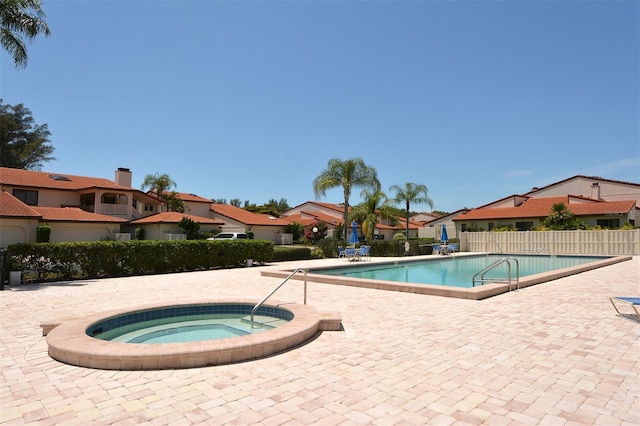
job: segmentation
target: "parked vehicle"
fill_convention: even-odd
[[[208,238],[208,240],[227,240],[244,239],[248,239],[248,237],[246,233],[233,233],[223,232],[218,234],[213,237]]]

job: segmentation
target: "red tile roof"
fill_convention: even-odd
[[[27,218],[39,218],[40,214],[36,211],[6,191],[2,190],[0,193],[0,217]]]
[[[128,190],[134,190],[133,188],[119,185],[109,179],[88,177],[64,174],[8,168],[0,168],[0,184],[21,187],[32,187],[54,189],[79,190],[89,188],[98,188]]]
[[[214,219],[176,212],[163,212],[132,221],[131,224],[142,224],[165,223],[178,223],[185,217],[186,217],[200,224],[215,225],[223,225],[224,222]]]
[[[232,205],[212,203],[211,206],[211,210],[217,214],[247,225],[287,225],[290,223],[285,220],[269,215],[253,213]]]
[[[329,209],[334,210],[342,214],[344,213],[344,204],[324,203],[325,202],[311,201],[307,201],[307,202],[300,204],[293,208],[297,208],[303,205],[308,204],[313,204]],[[351,211],[352,207],[350,205],[348,211]]]
[[[88,222],[121,223],[125,223],[128,221],[121,218],[88,212],[76,207],[33,207],[33,210],[37,211],[42,217],[41,221]]]
[[[342,217],[338,218],[334,216],[320,212],[315,211],[313,212],[308,212],[304,211],[299,213],[291,215],[285,216],[281,216],[281,219],[291,223],[295,222],[305,226],[310,224],[317,220],[322,221],[330,225],[335,226],[340,225],[343,221]]]
[[[615,213],[628,214],[635,206],[635,200],[619,201],[610,202],[593,200],[581,197],[565,195],[556,197],[529,198],[519,206],[513,207],[489,208],[482,208],[474,209],[453,219],[455,221],[490,219],[531,218],[543,218],[549,215],[554,204],[563,203],[575,216],[601,215]],[[571,202],[572,199],[579,202]]]
[[[212,200],[193,194],[187,193],[177,193],[178,198],[186,202],[195,202],[212,203]]]

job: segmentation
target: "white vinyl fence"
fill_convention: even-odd
[[[625,230],[533,231],[496,232],[463,232],[459,234],[461,247],[461,251],[478,252],[531,253],[564,254],[604,255],[640,255],[640,229]]]

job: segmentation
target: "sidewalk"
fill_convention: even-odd
[[[343,319],[344,332],[324,332],[298,349],[256,361],[198,369],[138,372],[93,370],[62,364],[48,357],[46,342],[38,325],[43,321],[156,301],[175,302],[186,296],[262,298],[282,280],[260,276],[261,269],[337,263],[335,258],[262,267],[12,287],[0,293],[2,371],[0,375],[0,425],[172,424],[355,425],[478,425],[636,425],[640,424],[640,324],[617,316],[609,301],[610,296],[640,296],[640,256],[630,261],[478,301],[313,283],[309,283],[307,303],[322,311],[339,311]],[[276,299],[303,303],[302,283],[290,281],[278,291]]]

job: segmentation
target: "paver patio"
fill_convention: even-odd
[[[174,302],[188,296],[262,298],[282,280],[260,276],[261,269],[337,263],[336,258],[249,268],[11,287],[0,293],[2,372],[0,376],[0,425],[40,424],[81,425],[90,424],[165,424],[364,425],[478,424],[497,425],[640,425],[640,324],[615,315],[609,296],[640,296],[640,256],[632,260],[479,301],[313,283],[309,283],[308,303],[321,311],[339,311],[345,331],[324,332],[300,348],[263,359],[229,365],[193,369],[157,371],[104,371],[71,366],[50,359],[39,325],[43,321],[157,301]],[[289,282],[273,297],[301,303],[303,299],[302,282]]]

